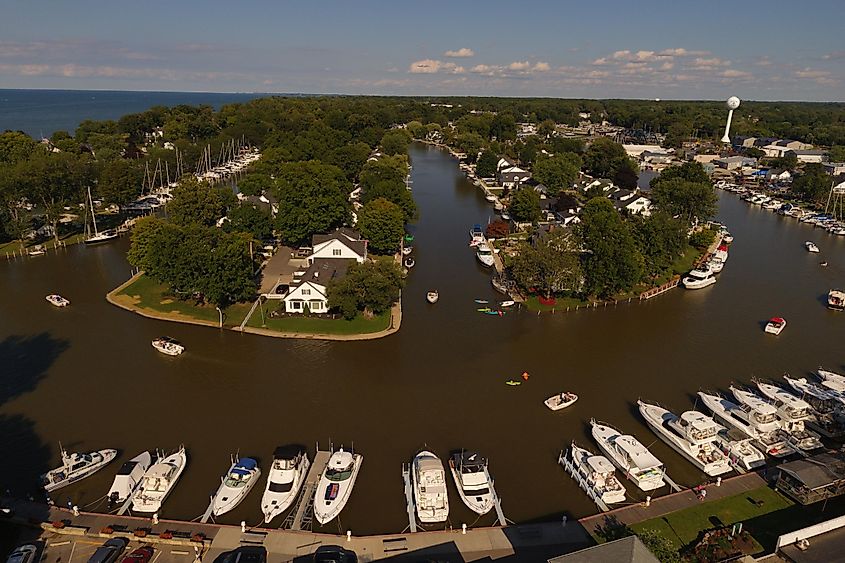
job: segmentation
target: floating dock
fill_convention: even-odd
[[[608,512],[610,508],[587,482],[576,469],[574,465],[567,457],[565,451],[560,452],[558,462],[575,481],[579,486],[598,507],[598,508],[604,512]]]
[[[503,527],[507,526],[507,520],[503,512],[501,504],[501,500],[494,487],[494,482],[490,474],[488,469],[485,465],[484,472],[489,484],[490,491],[494,501],[494,505],[499,523],[499,525]]]
[[[415,505],[413,495],[413,491],[411,483],[410,474],[411,466],[403,463],[402,468],[402,473],[404,484],[404,490],[406,501],[406,509],[409,522],[409,529],[411,533],[417,532],[417,527]]]
[[[294,507],[280,527],[284,529],[296,530],[311,529],[312,525],[314,497],[320,478],[327,465],[331,455],[332,451],[323,451],[318,448],[300,493]]]

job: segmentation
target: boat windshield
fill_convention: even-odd
[[[475,489],[471,489],[465,488],[464,491],[465,495],[469,497],[478,496],[483,496],[490,493],[489,488],[485,487],[483,488]]]
[[[286,483],[282,483],[270,482],[268,489],[270,492],[279,493],[286,493],[291,491],[293,487],[293,481],[291,481]]]
[[[765,414],[755,413],[754,417],[757,422],[761,424],[765,424],[773,422],[776,420],[776,414],[772,413]]]
[[[326,477],[329,481],[336,482],[341,482],[347,480],[351,477],[352,473],[352,468],[350,465],[349,467],[337,470],[333,469],[328,469],[326,473]]]

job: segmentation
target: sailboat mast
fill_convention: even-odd
[[[89,202],[91,210],[92,217],[92,221],[94,228],[95,236],[99,236],[98,228],[96,223],[95,214],[91,193],[90,186],[88,186],[88,194]]]

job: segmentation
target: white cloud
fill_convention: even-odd
[[[729,69],[722,71],[719,75],[726,78],[751,78],[752,74],[748,72],[742,71],[735,69]]]
[[[521,71],[527,70],[531,68],[531,64],[527,61],[521,62],[513,62],[509,64],[507,68],[510,70]]]
[[[473,50],[469,48],[465,47],[457,50],[449,50],[445,51],[444,56],[451,58],[460,58],[473,57],[475,54]]]
[[[692,61],[691,67],[703,69],[704,68],[717,68],[723,66],[728,66],[732,63],[730,61],[721,59],[717,57],[706,58],[698,57]]]
[[[805,78],[814,79],[821,78],[830,77],[831,73],[828,71],[820,70],[807,67],[803,69],[799,70],[795,72],[795,75],[800,78]]]
[[[415,74],[433,74],[443,72],[457,74],[465,72],[464,67],[455,64],[451,62],[445,62],[433,59],[426,59],[410,63],[409,72]]]
[[[537,72],[546,72],[550,71],[551,67],[550,67],[549,63],[540,61],[542,62],[538,62],[534,65],[533,70]]]

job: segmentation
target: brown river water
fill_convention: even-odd
[[[451,450],[475,449],[487,456],[508,519],[518,522],[589,515],[597,509],[556,463],[558,453],[573,439],[595,450],[586,423],[595,416],[639,437],[664,462],[671,477],[687,487],[703,482],[705,476],[648,431],[635,409],[637,398],[654,400],[677,412],[691,408],[697,389],[726,390],[731,382],[748,383],[753,376],[779,379],[784,372],[802,376],[819,365],[842,369],[845,315],[828,311],[823,304],[828,288],[845,286],[845,240],[747,204],[730,194],[720,194],[720,216],[736,237],[719,283],[701,291],[674,290],[650,301],[604,309],[541,315],[518,311],[499,318],[478,313],[474,298],[499,299],[467,245],[470,226],[487,222],[493,210],[444,151],[417,145],[411,149],[413,188],[421,220],[413,227],[416,263],[404,292],[402,329],[395,335],[366,343],[285,340],[146,319],[107,304],[103,295],[128,278],[127,240],[96,248],[75,247],[43,257],[0,262],[0,484],[20,494],[30,490],[37,475],[58,462],[58,442],[74,451],[118,447],[120,459],[87,480],[57,492],[53,499],[98,509],[120,462],[146,449],[187,447],[190,463],[161,511],[164,518],[192,519],[202,514],[233,453],[257,457],[266,472],[275,445],[294,443],[346,446],[364,454],[364,463],[352,496],[341,517],[322,528],[329,533],[350,529],[357,534],[402,531],[407,524],[400,467],[425,445],[446,460]],[[238,509],[220,519],[224,523],[259,522],[263,478]],[[479,520],[463,507],[450,481],[451,526],[493,524],[492,513]],[[150,340],[165,333],[183,342],[189,351],[175,359],[152,350]],[[564,412],[552,413],[541,402],[562,389],[579,393],[580,401]],[[779,338],[763,333],[762,323],[774,314],[788,318],[789,326]],[[71,299],[72,306],[60,311],[46,303],[43,296],[54,291]],[[432,307],[423,298],[432,287],[440,290],[440,301]],[[528,371],[531,380],[516,388],[504,383]],[[810,255],[802,245],[814,239],[822,254]]]

